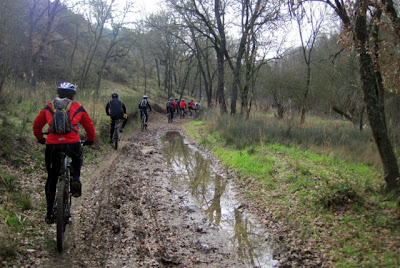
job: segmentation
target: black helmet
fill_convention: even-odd
[[[144,94],[143,99],[147,99],[148,97],[149,96],[145,95]]]
[[[116,93],[112,93],[111,97],[112,95],[112,98],[118,98],[118,94]]]

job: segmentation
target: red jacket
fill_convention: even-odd
[[[173,108],[176,109],[177,107],[177,105],[175,101],[173,101],[172,104],[173,104]]]
[[[46,140],[46,144],[65,144],[76,143],[80,142],[80,139],[78,131],[78,124],[81,124],[84,128],[86,132],[87,136],[87,141],[95,141],[95,131],[93,123],[87,112],[85,110],[82,105],[76,102],[73,102],[70,108],[70,113],[71,123],[76,131],[72,131],[68,133],[64,134],[58,134],[52,133],[48,134]],[[33,130],[35,137],[39,140],[44,138],[43,133],[43,128],[47,123],[49,126],[49,130],[52,123],[52,102],[50,102],[45,108],[40,111],[34,122],[33,126]]]
[[[180,104],[180,108],[182,109],[186,108],[186,103],[183,101],[181,101]]]

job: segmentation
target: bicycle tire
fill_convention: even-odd
[[[119,126],[117,122],[114,127],[114,132],[113,136],[114,142],[114,148],[116,151],[118,147],[119,137]]]
[[[58,192],[57,195],[57,213],[56,222],[57,228],[56,226],[57,232],[57,248],[59,252],[63,252],[65,227],[66,223],[65,207],[66,193],[66,189],[65,178],[63,178],[58,182],[57,187]]]

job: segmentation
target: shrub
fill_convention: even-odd
[[[214,121],[214,123],[207,122],[208,130],[212,132],[218,132],[222,140],[227,144],[239,149],[254,145],[262,145],[266,143],[277,143],[289,146],[295,146],[306,150],[311,149],[318,153],[322,153],[345,160],[381,167],[381,162],[370,132],[369,130],[361,131],[346,121],[330,120],[319,120],[315,119],[304,125],[295,124],[293,119],[280,120],[262,115],[255,116],[249,119],[238,116],[222,115],[215,118],[215,112],[213,118],[206,113],[205,119]]]

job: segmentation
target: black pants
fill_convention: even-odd
[[[175,109],[173,108],[167,108],[167,113],[170,113],[171,115],[171,121],[173,119],[174,115],[174,113]]]
[[[72,144],[52,144],[46,145],[45,156],[45,160],[48,176],[46,184],[45,189],[47,204],[47,214],[50,216],[52,213],[53,204],[54,204],[57,182],[61,166],[61,159],[60,152],[65,152],[72,160],[72,167],[73,173],[72,175],[74,180],[80,180],[80,173],[83,161],[82,150],[81,143],[74,143]]]
[[[141,109],[141,120],[144,113],[145,116],[146,114],[146,123],[148,123],[148,114],[147,109]]]
[[[122,128],[124,128],[127,123],[127,119],[122,117],[123,118],[115,117],[111,117],[111,123],[110,134],[110,138],[112,141],[114,131],[115,121],[121,119],[123,120],[122,124]]]

